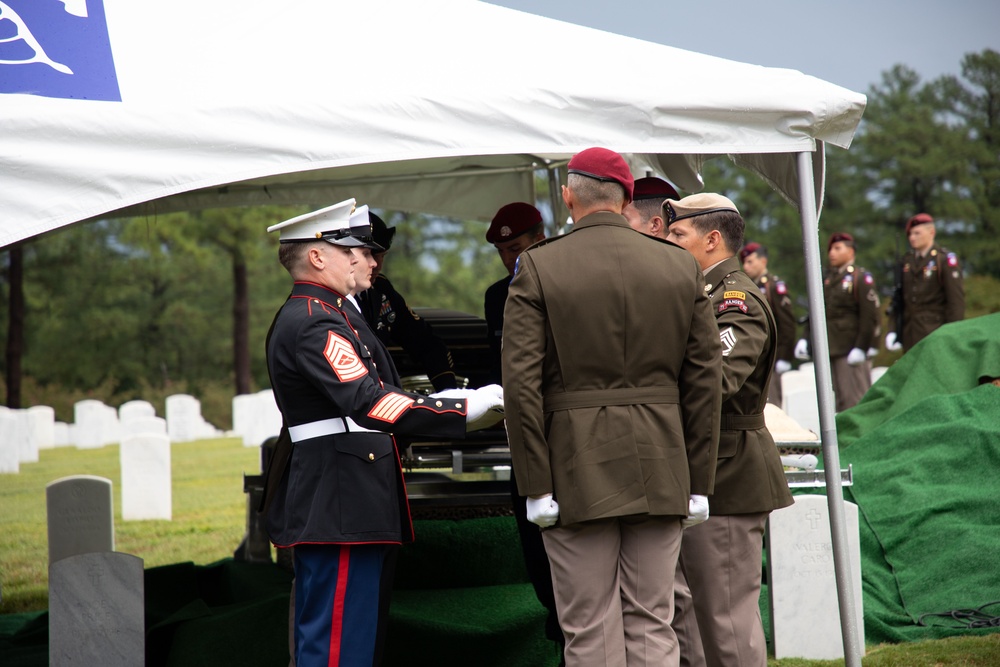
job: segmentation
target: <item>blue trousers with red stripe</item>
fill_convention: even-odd
[[[395,545],[364,544],[360,545],[296,545],[294,549],[295,589],[295,667],[370,667],[375,664],[382,633],[380,626],[385,624],[391,577],[384,577],[383,569],[389,552],[399,548]]]

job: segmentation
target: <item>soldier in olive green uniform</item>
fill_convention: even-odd
[[[620,154],[594,147],[577,154],[569,163],[563,198],[575,222],[570,233],[537,243],[520,255],[505,306],[502,358],[508,437],[519,492],[527,497],[527,519],[540,526],[550,564],[559,620],[566,639],[565,657],[568,667],[678,665],[677,643],[669,622],[673,611],[673,579],[683,523],[704,519],[714,480],[720,410],[721,348],[700,269],[690,254],[672,244],[634,232],[620,212],[633,193],[633,178]]]
[[[722,415],[715,490],[709,499],[709,520],[684,530],[679,563],[676,619],[686,619],[684,631],[678,631],[683,662],[690,665],[767,667],[767,651],[759,607],[764,526],[770,511],[793,504],[774,440],[765,426],[763,411],[777,351],[776,322],[762,293],[742,269],[736,253],[743,243],[744,223],[732,201],[718,194],[705,193],[664,202],[664,217],[668,225],[668,239],[689,250],[702,267],[721,339],[723,360]],[[697,642],[687,642],[692,621],[688,605],[693,606],[704,658],[697,654]],[[685,579],[690,589],[690,603],[683,596]]]
[[[829,349],[837,412],[853,407],[871,386],[871,370],[867,352],[876,345],[879,302],[873,277],[864,269],[855,265],[855,239],[848,233],[838,232],[831,236],[828,246],[829,267],[824,276],[824,291]],[[809,358],[807,341],[809,337],[808,331],[806,337],[798,342],[795,353],[797,358]]]
[[[785,282],[769,271],[767,249],[759,243],[749,243],[739,252],[743,270],[756,285],[767,300],[776,321],[777,329],[777,342],[775,367],[768,393],[768,401],[780,407],[782,402],[780,376],[792,368],[791,362],[793,358],[797,325],[792,302]]]
[[[936,228],[932,217],[925,213],[920,213],[907,220],[906,231],[911,250],[903,258],[901,268],[901,293],[894,298],[888,313],[890,325],[886,338],[886,348],[893,351],[901,349],[907,351],[943,324],[960,321],[964,318],[965,300],[962,270],[957,255],[935,243]],[[902,319],[902,331],[899,331],[898,319]]]

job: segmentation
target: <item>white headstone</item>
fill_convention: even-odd
[[[30,416],[30,420],[32,424],[32,434],[39,449],[48,449],[55,446],[55,437],[54,433],[55,417],[55,413],[53,408],[49,406],[34,406],[27,409]]]
[[[166,398],[165,406],[168,434],[172,442],[185,442],[195,440],[201,437],[204,421],[201,415],[201,404],[195,397],[184,394],[175,394]]]
[[[145,664],[144,572],[142,559],[128,554],[107,552],[76,555],[51,564],[49,570],[49,666],[54,667],[132,667]]]
[[[98,400],[92,399],[86,399],[75,403],[74,408],[74,423],[76,427],[73,432],[75,439],[75,443],[78,448],[98,448],[111,443],[118,442],[120,438],[118,417],[115,409]]]
[[[123,425],[132,420],[156,416],[155,407],[150,403],[143,400],[132,400],[124,403],[119,407],[118,412],[119,420]]]
[[[768,565],[768,591],[770,600],[771,634],[776,659],[792,657],[816,660],[834,660],[844,658],[843,638],[840,617],[827,497],[818,495],[797,495],[793,505],[771,512],[767,525]],[[862,598],[860,544],[857,505],[844,501],[847,544],[860,645],[864,647],[863,603]]]
[[[49,555],[50,565],[61,559],[78,554],[105,551],[114,551],[114,532],[112,482],[105,478],[87,475],[79,475],[57,479],[46,486],[46,497]]]
[[[16,428],[17,418],[12,410],[0,405],[0,473],[18,473],[20,460],[20,444],[16,438]]]
[[[782,408],[784,412],[802,427],[817,434],[821,433],[814,364],[809,362],[801,364],[797,370],[789,371],[780,376],[782,392]]]
[[[53,447],[59,447],[71,444],[69,432],[69,425],[64,422],[55,421],[53,425]]]
[[[165,434],[144,433],[123,438],[120,448],[122,506],[122,520],[172,519],[171,459],[170,440]]]
[[[128,421],[123,421],[121,424],[122,442],[130,436],[145,434],[167,435],[167,424],[165,419],[154,416],[149,416],[145,417],[133,417]]]
[[[278,436],[282,422],[281,414],[278,409],[271,388],[252,394],[235,396],[232,401],[233,417],[233,429],[236,434],[242,437],[244,446],[251,447],[259,447],[267,438]]]
[[[12,436],[18,446],[20,463],[34,463],[39,461],[39,454],[37,441],[34,435],[34,420],[27,409],[16,409],[9,412],[14,418],[14,430]]]

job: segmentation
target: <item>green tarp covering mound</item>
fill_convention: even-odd
[[[980,378],[1000,377],[1000,317],[999,313],[944,326],[900,358],[871,389],[859,405],[836,416],[841,463],[853,467],[854,485],[845,490],[845,497],[859,504],[861,519],[862,571],[866,643],[897,642],[990,631],[970,629],[967,611],[982,607],[982,617],[1000,617],[1000,387],[980,383]]]

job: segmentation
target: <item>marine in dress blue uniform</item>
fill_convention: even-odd
[[[436,399],[406,393],[382,381],[370,347],[363,343],[346,305],[346,296],[355,286],[356,248],[365,244],[350,234],[350,216],[356,206],[351,199],[268,228],[282,233],[279,257],[294,279],[291,295],[277,314],[268,343],[267,360],[275,396],[293,445],[265,518],[271,541],[280,548],[295,547],[295,657],[297,667],[374,664],[380,611],[383,606],[383,566],[389,549],[414,538],[394,433],[461,438],[470,426],[469,402],[475,402],[477,416],[496,406],[483,395]]]

